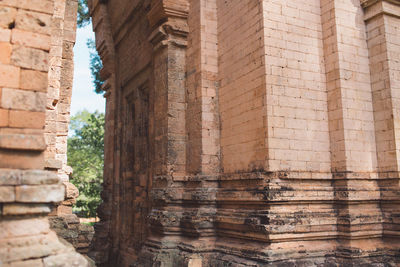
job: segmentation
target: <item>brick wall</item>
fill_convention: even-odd
[[[257,1],[217,1],[218,28],[219,78],[220,85],[219,92],[219,105],[221,124],[221,151],[222,169],[226,172],[242,171],[266,168],[267,147],[266,136],[266,104],[264,51],[262,21],[262,5]]]
[[[188,134],[187,162],[188,168],[188,172],[196,174],[211,174],[219,171],[220,165],[219,157],[220,157],[219,139],[220,135],[219,127],[218,90],[218,78],[217,29],[217,18],[216,5],[215,1],[192,1],[188,21],[189,29],[186,72],[187,73],[186,84],[188,92],[187,95],[187,123],[186,127]]]
[[[2,230],[0,236],[0,265],[5,266],[52,266],[56,264],[62,266],[87,266],[87,261],[71,247],[59,241],[55,233],[50,229],[47,214],[51,211],[53,204],[63,201],[65,196],[65,187],[56,173],[45,170],[46,141],[45,134],[48,85],[53,81],[52,71],[48,71],[52,65],[52,30],[58,28],[56,19],[59,6],[53,1],[1,1],[0,6],[0,44],[1,50],[0,55],[0,115],[0,226]],[[67,8],[72,13],[76,12],[76,2],[72,2],[75,6]]]
[[[397,126],[398,42],[399,1],[313,0],[309,1],[193,0],[133,1],[114,0],[103,3],[93,0],[91,6],[99,51],[102,57],[107,78],[107,112],[110,119],[106,134],[109,141],[106,150],[106,186],[103,194],[102,223],[95,235],[98,244],[93,251],[100,264],[151,266],[155,264],[177,266],[235,266],[292,264],[304,266],[398,264],[398,191]],[[137,133],[148,119],[148,139]],[[147,172],[135,168],[148,159]],[[148,148],[145,153],[134,154],[143,150],[143,143]]]
[[[327,105],[327,97],[325,79],[325,69],[323,57],[322,29],[321,20],[321,9],[319,1],[263,1],[264,39],[266,78],[268,129],[268,145],[269,153],[268,160],[269,170],[286,170],[330,172],[330,150]]]

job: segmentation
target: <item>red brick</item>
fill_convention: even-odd
[[[21,111],[17,110],[10,110],[9,113],[9,127],[22,128],[40,129],[44,128],[45,120],[45,113],[43,112]]]
[[[22,45],[28,47],[36,48],[44,50],[49,51],[50,47],[50,44],[51,40],[49,35],[47,35],[25,31],[17,29],[12,30],[11,42],[14,44]]]
[[[19,87],[19,83],[20,69],[17,67],[12,66],[8,65],[4,65],[0,64],[0,87],[6,87],[17,88]]]
[[[4,127],[8,126],[9,122],[8,119],[9,121],[9,111],[5,109],[0,109],[0,127]]]
[[[1,28],[0,29],[0,42],[8,42],[10,41],[11,31],[12,30]]]
[[[5,64],[9,64],[10,62],[12,47],[9,43],[4,42],[0,42],[0,63]]]
[[[22,69],[20,73],[20,88],[23,89],[30,90],[34,90],[43,92],[47,92],[48,80],[48,73],[46,72]]]

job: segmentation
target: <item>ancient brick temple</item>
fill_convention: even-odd
[[[201,0],[118,0],[98,1],[89,1],[97,47],[103,61],[102,77],[107,80],[104,87],[107,100],[104,202],[100,209],[102,221],[97,227],[91,254],[99,264],[119,266],[264,266],[268,264],[279,266],[395,266],[400,263],[400,188],[399,184],[400,138],[400,1],[396,0]]]
[[[101,72],[107,101],[103,203],[99,209],[100,218],[89,254],[99,266],[162,266],[166,267],[247,266],[400,266],[400,0],[88,0],[96,37],[96,44],[104,66]],[[77,191],[68,183],[69,168],[66,164],[65,143],[69,114],[72,62],[77,0],[0,0],[0,261],[6,266],[87,266],[87,261],[64,242],[60,242],[49,226],[47,217],[54,203],[62,203],[50,213],[71,220],[71,207]]]
[[[72,168],[67,166],[66,152],[73,69],[73,54],[72,50],[75,40],[77,5],[77,0],[1,0],[0,5],[0,266],[30,266],[34,267],[49,266],[88,266],[88,261],[81,255],[76,252],[74,247],[58,237],[50,228],[48,215],[52,215],[50,221],[57,220],[71,232],[78,235],[80,226],[78,218],[72,214],[72,206],[78,194],[77,189],[67,180]]]

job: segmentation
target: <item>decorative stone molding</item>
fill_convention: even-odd
[[[364,20],[367,21],[372,19],[377,16],[385,14],[391,16],[400,18],[400,1],[398,0],[365,0],[361,2],[362,7],[363,7],[365,12],[364,16]]]
[[[153,45],[155,50],[159,50],[160,46],[165,46],[169,43],[173,44],[179,47],[186,47],[187,45],[188,26],[187,22],[188,10],[188,6],[187,1],[181,1],[179,3],[169,4],[173,1],[163,0],[153,0],[151,7],[152,7],[147,16],[151,26],[155,30],[150,34],[149,40]]]

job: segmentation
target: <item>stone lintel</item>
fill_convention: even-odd
[[[366,0],[361,2],[361,4],[364,9],[364,21],[368,21],[378,16],[383,15],[387,15],[400,18],[400,1],[398,0]]]
[[[10,169],[6,169],[2,168],[4,169],[0,169],[0,185],[43,185],[60,184],[60,180],[57,174],[49,171],[39,170],[28,170]]]
[[[7,149],[23,150],[40,151],[44,151],[46,148],[46,144],[43,135],[39,135],[19,134],[0,134],[0,148]]]
[[[45,167],[48,169],[61,169],[62,167],[62,162],[63,161],[54,159],[48,158],[50,159],[46,159],[45,163]]]
[[[3,204],[3,215],[23,215],[42,214],[46,214],[50,213],[51,209],[49,204],[39,204],[35,203],[31,204],[23,203],[10,203],[8,204]]]

